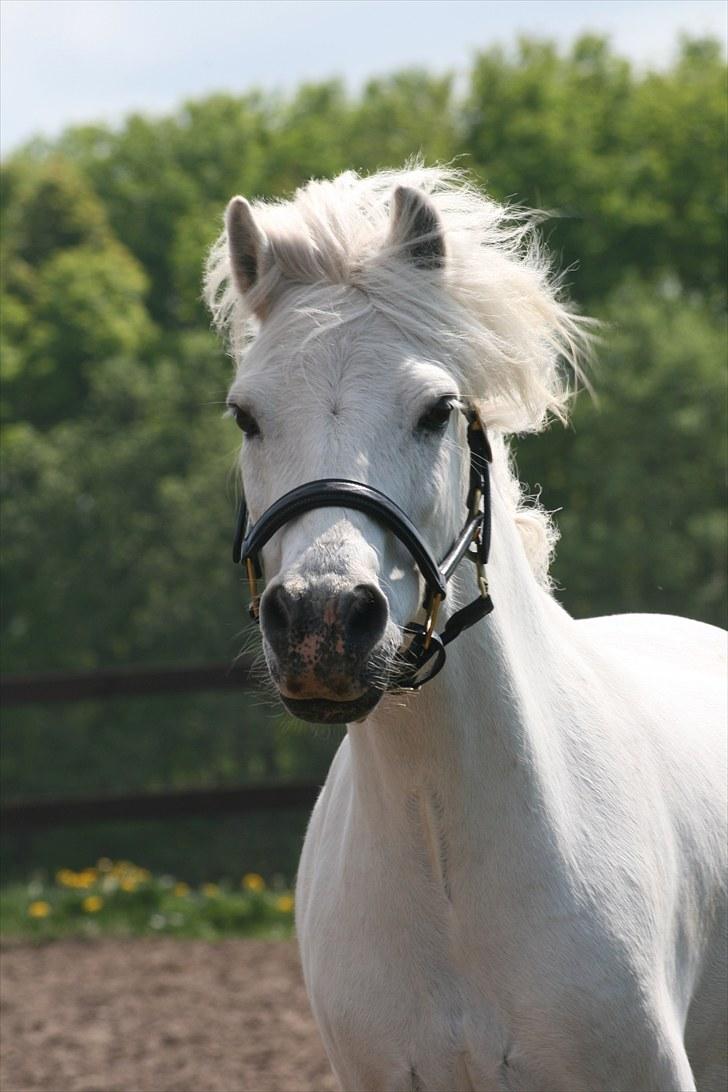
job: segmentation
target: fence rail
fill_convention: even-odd
[[[211,690],[239,690],[251,685],[251,656],[239,658],[233,665],[219,663],[146,668],[117,668],[80,672],[57,672],[4,675],[0,676],[0,703],[4,707],[33,703],[54,702],[69,702],[91,699],[104,699],[122,696],[148,696],[165,693],[180,693]]]
[[[7,800],[0,808],[0,821],[5,831],[17,831],[59,825],[172,818],[182,816],[208,816],[217,814],[313,807],[321,786],[310,781],[269,784],[61,798],[28,798]],[[0,675],[0,702],[4,708],[32,703],[63,702],[216,690],[241,690],[251,685],[251,657],[237,659],[236,664],[211,664],[146,668],[118,668],[86,672]]]
[[[5,830],[25,830],[42,827],[118,821],[122,822],[180,817],[209,816],[226,813],[242,813],[260,810],[277,810],[313,807],[320,790],[320,784],[309,782],[288,782],[276,784],[251,785],[229,788],[171,790],[162,792],[63,798],[39,798],[10,800],[0,808],[0,817]]]

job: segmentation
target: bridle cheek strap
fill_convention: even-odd
[[[309,511],[320,508],[341,507],[359,511],[371,517],[396,536],[412,556],[424,578],[426,589],[423,605],[426,615],[425,626],[410,621],[403,631],[413,639],[400,651],[398,668],[391,674],[388,691],[416,690],[436,675],[444,665],[447,645],[461,633],[491,612],[493,605],[488,590],[485,569],[489,554],[491,533],[491,513],[489,465],[492,459],[489,442],[475,410],[468,407],[463,410],[468,420],[468,441],[470,452],[470,481],[467,501],[469,517],[446,556],[439,564],[406,513],[394,502],[379,490],[360,482],[331,478],[308,482],[288,492],[272,504],[252,527],[247,528],[247,509],[243,496],[238,513],[233,549],[233,563],[245,563],[251,592],[250,612],[255,622],[259,620],[258,580],[262,578],[260,552],[273,535],[288,522]],[[447,592],[447,582],[464,556],[476,563],[480,594],[478,598],[452,615],[441,633],[434,632],[438,609]]]
[[[470,483],[467,501],[470,518],[439,567],[448,581],[462,558],[467,557],[476,564],[480,596],[451,615],[441,633],[432,633],[428,642],[427,628],[415,623],[410,623],[404,627],[404,632],[413,635],[413,642],[399,655],[405,665],[396,685],[389,688],[396,690],[416,690],[439,673],[445,663],[447,646],[463,632],[491,613],[494,607],[489,591],[486,572],[491,542],[491,500],[489,467],[492,461],[492,454],[487,435],[475,410],[468,406],[464,411],[468,420],[468,443],[470,451]]]

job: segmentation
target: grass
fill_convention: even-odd
[[[95,866],[76,872],[70,869],[59,869],[53,880],[35,879],[26,885],[18,884],[6,887],[0,894],[0,929],[4,937],[21,937],[41,941],[70,936],[133,936],[166,935],[213,940],[229,936],[288,937],[293,934],[293,898],[290,892],[279,886],[269,887],[261,876],[255,873],[246,874],[237,886],[227,882],[204,884],[195,889],[171,876],[154,876],[147,870],[129,862],[100,859]]]

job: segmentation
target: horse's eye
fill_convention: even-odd
[[[235,404],[230,404],[229,407],[237,425],[249,439],[260,434],[260,429],[255,419],[249,411]]]
[[[447,427],[452,411],[454,403],[454,399],[451,395],[439,399],[425,411],[419,419],[416,426],[418,431],[429,432],[441,432]]]

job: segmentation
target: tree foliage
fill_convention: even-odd
[[[711,294],[724,282],[725,65],[716,42],[684,42],[673,69],[639,76],[600,39],[589,35],[577,41],[568,57],[560,56],[553,44],[523,40],[513,56],[494,48],[476,59],[466,114],[465,141],[486,186],[499,198],[514,197],[532,207],[544,208],[556,215],[549,238],[568,266],[575,266],[573,280],[577,297],[587,305],[599,300],[629,273],[653,280],[665,275],[676,277],[684,288]]]

